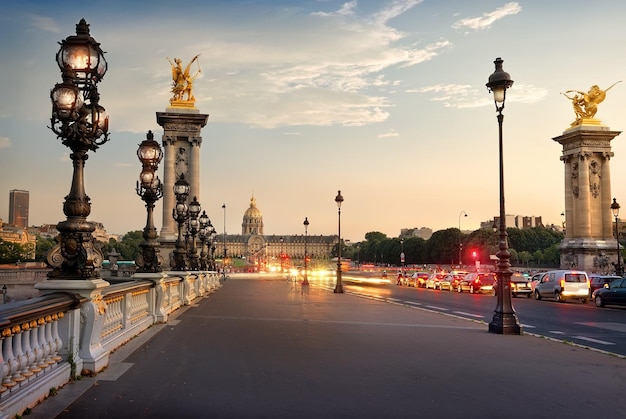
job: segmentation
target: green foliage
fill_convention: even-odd
[[[416,237],[405,238],[403,245],[406,264],[453,264],[458,263],[459,242],[463,244],[462,252],[462,258],[465,264],[474,262],[473,252],[476,252],[476,260],[484,264],[491,264],[490,257],[498,252],[499,238],[499,233],[489,229],[479,229],[467,235],[462,234],[456,227],[434,232],[430,239],[426,240]],[[559,245],[563,238],[563,234],[553,229],[541,227],[527,229],[507,228],[509,251],[511,255],[511,263],[527,266],[544,267],[558,266],[560,258]],[[399,238],[389,238],[381,232],[370,232],[365,235],[366,240],[357,244],[350,249],[353,260],[358,250],[359,260],[364,263],[381,263],[395,265],[399,265],[402,248]]]
[[[32,250],[32,245],[28,244],[24,245],[17,243],[10,242],[0,239],[0,263],[4,264],[11,263],[15,263],[19,261],[26,261],[31,260]]]
[[[140,252],[140,244],[144,242],[143,235],[143,231],[137,230],[138,231],[128,232],[122,237],[120,241],[111,238],[108,243],[101,244],[104,257],[107,258],[107,255],[115,249],[120,255],[119,260],[133,261]]]
[[[36,238],[35,261],[46,261],[47,255],[50,249],[55,246],[56,242],[52,239],[45,238],[38,236]]]

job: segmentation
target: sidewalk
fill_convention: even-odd
[[[333,292],[312,283],[308,288],[280,280],[232,278],[216,293],[181,311],[172,322],[151,328],[112,355],[111,364],[104,373],[69,384],[33,410],[29,418],[63,418],[105,417],[160,418],[188,417],[193,418],[474,418],[545,418],[623,417],[625,409],[626,362],[616,357],[532,336],[503,336],[488,333],[486,325],[413,308]]]

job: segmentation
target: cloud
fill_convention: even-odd
[[[31,15],[31,25],[37,29],[41,31],[53,33],[60,33],[60,30],[56,23],[52,18],[41,16],[35,15]]]
[[[388,21],[394,18],[399,16],[424,0],[397,0],[392,2],[389,6],[384,8],[378,12],[373,16],[375,22],[382,25],[387,24]]]
[[[450,84],[444,85],[438,84],[417,89],[407,90],[407,93],[423,93],[430,96],[430,100],[443,103],[443,107],[462,108],[472,108],[493,105],[493,101],[482,87],[480,90],[470,85]],[[530,85],[520,84],[515,84],[507,94],[507,101],[531,104],[543,100],[548,94],[548,90]]]
[[[493,23],[509,15],[514,15],[518,13],[522,10],[518,2],[510,2],[492,12],[485,13],[480,17],[460,19],[453,24],[452,28],[456,29],[467,28],[477,31],[482,30],[489,29]]]
[[[394,137],[398,137],[400,134],[395,131],[394,129],[390,129],[388,132],[384,133],[378,135],[378,138],[385,138]]]
[[[349,16],[354,14],[353,12],[357,5],[357,0],[353,0],[343,4],[341,8],[337,11],[333,12],[313,12],[312,15],[325,17],[332,16]]]
[[[11,147],[11,140],[7,137],[0,136],[0,149],[7,148]]]

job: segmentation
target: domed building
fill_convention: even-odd
[[[254,195],[250,200],[250,205],[243,214],[241,235],[226,235],[218,233],[215,239],[215,258],[221,258],[225,255],[227,259],[232,257],[243,258],[259,269],[265,269],[272,266],[286,268],[293,266],[302,266],[304,262],[305,250],[305,234],[295,235],[264,235],[263,216],[257,205]],[[326,236],[320,235],[315,236],[307,235],[306,240],[306,253],[310,258],[311,266],[329,261],[332,250],[339,240],[337,235]]]

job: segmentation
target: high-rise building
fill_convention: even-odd
[[[24,190],[11,190],[9,198],[9,225],[12,225],[25,228],[28,227],[29,201],[29,192]]]

